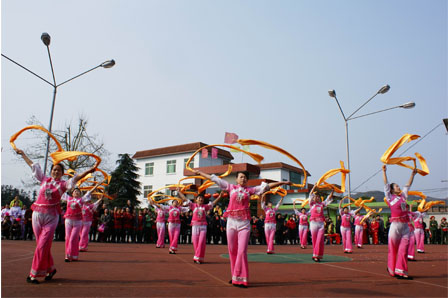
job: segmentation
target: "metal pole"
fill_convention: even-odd
[[[350,172],[350,167],[349,148],[349,141],[348,126],[348,122],[346,119],[345,124],[346,138],[347,164],[347,168]],[[351,193],[351,181],[350,177],[351,171],[350,173],[349,171],[347,179],[348,185],[348,203],[350,203]],[[349,208],[350,210],[350,205]]]
[[[54,88],[52,104],[50,119],[49,126],[49,131],[51,134],[52,128],[52,124],[54,111],[56,95],[57,91],[57,87],[55,86]],[[47,163],[49,151],[50,140],[50,136],[48,136],[47,139],[47,145],[45,158],[44,165],[44,174],[46,174],[47,167]]]

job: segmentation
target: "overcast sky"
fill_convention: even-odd
[[[115,58],[117,65],[110,69],[98,69],[59,88],[57,95],[53,129],[61,129],[82,114],[89,118],[89,133],[100,135],[108,150],[112,152],[111,167],[119,154],[191,142],[222,143],[226,131],[235,132],[242,138],[263,140],[281,147],[295,155],[312,175],[309,182],[315,182],[325,171],[339,166],[339,160],[346,160],[344,122],[335,101],[327,93],[329,89],[335,89],[344,112],[349,115],[385,84],[392,86],[388,93],[378,96],[360,111],[359,115],[415,101],[417,106],[412,110],[398,109],[351,121],[349,131],[353,190],[381,167],[380,157],[388,147],[405,133],[424,135],[448,117],[447,90],[447,0],[305,1],[91,1],[26,1],[2,0],[2,53],[51,81],[51,75],[46,49],[40,40],[41,32],[47,32],[52,36],[51,49],[57,82],[61,82],[109,59]],[[10,136],[25,126],[32,115],[48,126],[53,88],[2,57],[1,97],[2,183],[20,186],[20,180],[30,172],[25,163],[14,158],[9,143]],[[425,177],[417,176],[413,188],[436,197],[447,197],[447,154],[448,144],[445,126],[440,126],[408,152],[420,152],[427,160],[431,173]],[[390,180],[405,184],[410,174],[408,169],[390,165]],[[294,164],[277,153],[251,148],[255,152],[263,153],[267,162],[281,161]],[[378,175],[357,190],[382,190],[382,176]],[[28,135],[16,143],[25,149]],[[242,160],[240,155],[234,154],[238,163]]]

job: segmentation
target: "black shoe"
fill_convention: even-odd
[[[247,288],[247,286],[243,284],[233,284],[233,286],[243,288]]]
[[[27,282],[28,283],[39,284],[39,281],[37,279],[33,278],[30,276],[28,276],[26,280]]]
[[[409,259],[408,257],[408,261],[414,262],[418,261],[415,259]]]
[[[409,280],[413,280],[413,277],[409,276],[405,276],[397,275],[397,277],[396,275],[397,279]]]
[[[70,259],[66,258],[65,257],[65,262],[71,262]]]
[[[232,278],[231,281],[230,279],[228,283],[231,284],[232,284]]]
[[[46,282],[47,281],[51,280],[56,273],[57,271],[55,268],[52,272],[48,273],[46,277],[45,278]]]

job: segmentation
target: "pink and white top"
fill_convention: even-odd
[[[41,169],[39,164],[33,164],[32,167],[33,175],[41,184],[37,200],[32,204],[31,209],[36,212],[44,213],[48,213],[54,215],[61,214],[61,210],[60,203],[62,195],[66,192],[67,189],[72,188],[73,178],[69,179],[68,181],[62,180],[56,180],[50,177],[45,176]]]
[[[358,226],[362,226],[362,223],[361,222],[364,217],[364,215],[355,215],[355,219],[354,224]]]
[[[165,223],[166,221],[166,216],[168,209],[169,211],[169,206],[161,205],[160,204],[161,208],[154,206],[155,209],[157,214],[156,221],[158,223]]]
[[[212,201],[207,204],[203,204],[199,205],[190,201],[188,201],[188,205],[191,211],[192,209],[193,213],[191,224],[194,226],[197,225],[207,225],[206,216],[207,212],[214,207]]]
[[[1,211],[1,220],[3,221],[4,219],[7,215],[10,216],[10,209],[8,208],[3,208]]]
[[[406,204],[407,206],[406,200],[408,196],[409,187],[405,186],[402,191],[400,195],[391,194],[390,187],[389,183],[385,183],[384,190],[386,201],[389,206],[391,211],[391,215],[390,220],[392,222],[397,222],[408,223],[408,212],[406,209]]]
[[[424,229],[423,222],[423,220],[426,215],[427,214],[423,212],[423,213],[418,212],[419,214],[418,216],[414,218],[414,223],[415,229]]]
[[[91,197],[90,196],[90,192],[87,193],[87,194],[82,197],[78,198],[72,197],[65,193],[62,197],[61,200],[67,202],[67,206],[64,218],[68,219],[77,220],[82,220],[82,208],[85,202],[89,201]]]
[[[180,225],[180,215],[181,213],[189,211],[188,207],[177,207],[171,206],[169,207],[168,216],[168,222],[171,223],[179,223]]]
[[[97,200],[95,203],[87,202],[83,204],[82,211],[82,218],[83,222],[88,222],[93,221],[93,217],[94,213],[101,202],[101,200]]]
[[[346,228],[350,228],[351,226],[351,221],[350,223],[351,217],[355,217],[355,213],[353,210],[349,210],[349,211],[346,215],[346,212],[345,214],[342,208],[341,209],[340,207],[339,212],[341,216],[341,226]]]
[[[276,224],[276,220],[275,215],[280,205],[280,201],[274,208],[270,208],[267,206],[266,205],[264,201],[262,201],[261,204],[261,208],[264,210],[265,214],[265,223],[269,223]]]
[[[418,211],[414,212],[410,211],[408,211],[409,220],[408,222],[408,226],[410,230],[410,232],[414,232],[415,228],[414,227],[414,220],[418,218],[419,218],[421,213]]]
[[[299,220],[299,225],[305,226],[304,225],[308,226],[309,225],[308,220],[308,216],[310,213],[310,211],[308,211],[304,214],[302,214],[300,210],[294,209],[296,215],[298,216]]]
[[[332,202],[331,196],[329,195],[325,201],[320,203],[316,203],[313,198],[313,197],[317,196],[315,194],[311,194],[310,197],[310,215],[311,213],[310,221],[323,222],[324,222],[325,219],[324,214],[324,208]]]
[[[235,219],[244,220],[250,220],[251,218],[249,206],[250,200],[250,196],[255,194],[259,195],[268,190],[270,186],[264,182],[260,185],[255,187],[245,187],[238,185],[231,184],[215,175],[211,175],[211,180],[217,184],[219,188],[228,192],[230,197],[229,204],[223,217],[227,217]]]

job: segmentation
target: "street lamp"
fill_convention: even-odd
[[[41,36],[41,40],[47,49],[50,64],[53,80],[53,84],[22,65],[3,54],[1,56],[12,62],[22,68],[29,72],[43,81],[49,84],[53,87],[53,97],[50,118],[49,127],[48,131],[51,132],[52,130],[52,125],[54,110],[57,88],[64,84],[77,78],[100,67],[105,68],[112,68],[115,64],[115,60],[108,60],[88,70],[65,81],[59,84],[56,83],[56,80],[50,51],[49,46],[51,42],[51,37],[48,33],[44,32]],[[44,173],[46,173],[47,166],[47,162],[49,151],[49,146],[50,138],[48,135],[47,140],[47,145],[45,158],[44,165]]]
[[[375,97],[379,94],[383,94],[387,93],[390,89],[390,85],[384,85],[371,97],[363,104],[350,115],[351,116],[346,117],[338,100],[336,94],[336,90],[329,90],[328,92],[329,96],[335,99],[345,122],[346,143],[347,163],[347,169],[350,170],[349,144],[348,121],[359,118],[382,112],[387,111],[392,109],[401,108],[409,109],[415,107],[415,102],[409,102],[401,105],[370,113],[354,117],[353,116],[362,108]],[[351,198],[351,184],[350,173],[349,171],[347,180],[348,184],[348,197]]]

